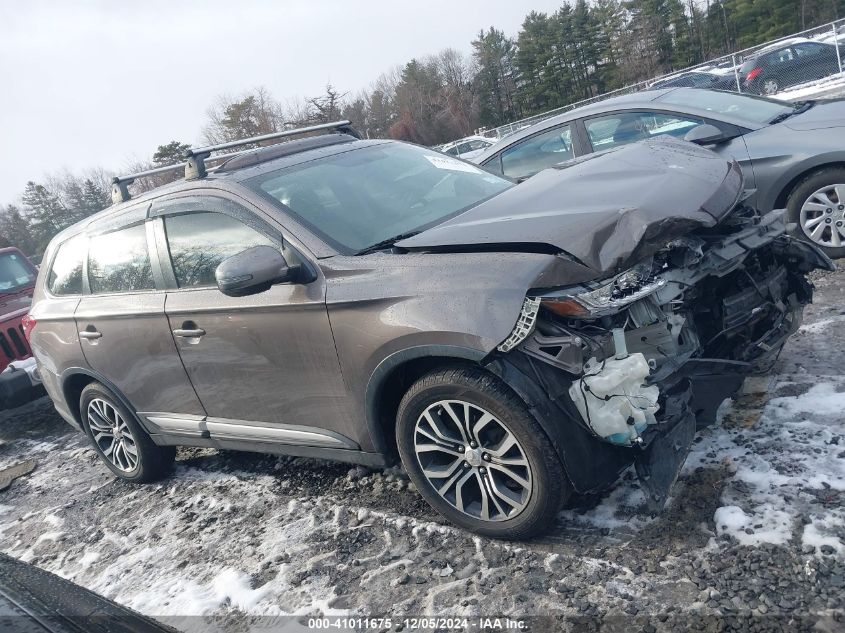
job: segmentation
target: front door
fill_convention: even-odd
[[[203,416],[204,412],[181,363],[164,311],[165,290],[157,286],[147,238],[148,225],[144,223],[145,207],[116,218],[112,217],[89,228],[86,289],[76,310],[75,319],[83,355],[91,369],[119,390],[143,417],[150,412],[173,412],[186,415]]]
[[[215,269],[223,259],[253,246],[266,245],[280,248],[289,264],[305,263],[301,254],[290,246],[270,220],[230,199],[212,196],[191,196],[165,201],[154,206],[161,262],[169,262],[172,288],[167,294],[165,308],[184,366],[209,417],[206,426],[212,437],[345,448],[355,447],[345,438],[357,436],[349,424],[349,405],[325,305],[325,282],[314,265],[312,282],[279,284],[260,294],[237,298],[224,295],[216,288]]]

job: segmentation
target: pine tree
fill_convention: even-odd
[[[42,185],[29,180],[22,196],[26,219],[35,242],[36,251],[42,252],[54,235],[73,222],[73,216],[68,214],[66,208],[57,195]]]
[[[29,228],[29,224],[19,208],[12,205],[10,205],[4,208],[0,208],[0,247],[7,246],[15,246],[27,255],[35,255],[40,253],[37,248],[36,242]]]
[[[176,164],[184,161],[184,155],[187,150],[191,148],[191,145],[174,140],[168,143],[158,146],[152,158],[153,163],[157,166],[166,166]]]

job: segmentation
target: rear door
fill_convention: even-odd
[[[114,217],[110,216],[88,227],[88,253],[84,276],[85,286],[83,295],[76,310],[75,318],[83,354],[92,369],[114,385],[142,415],[152,412],[171,412],[201,416],[204,412],[181,363],[164,311],[165,293],[154,252],[150,252],[148,238],[149,224],[145,222],[148,203]]]
[[[342,436],[354,437],[361,432],[350,427],[349,398],[344,386],[325,303],[325,281],[317,266],[307,260],[301,247],[292,245],[272,219],[242,201],[222,194],[176,197],[154,204],[158,249],[168,277],[166,313],[186,370],[209,417],[206,426],[212,437],[340,448],[355,447]],[[223,259],[258,244],[281,249],[289,265],[301,265],[311,272],[299,283],[278,284],[261,293],[245,297],[226,297],[216,286],[215,269]]]

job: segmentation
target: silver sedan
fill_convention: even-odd
[[[787,207],[790,221],[796,224],[795,234],[822,247],[831,258],[845,257],[845,100],[789,102],[728,92],[687,88],[676,88],[643,92],[612,98],[547,119],[501,140],[473,160],[491,172],[522,180],[546,168],[581,156],[652,137],[667,134],[704,145],[723,155],[735,158],[742,166],[748,188],[755,189],[753,202],[762,212]]]

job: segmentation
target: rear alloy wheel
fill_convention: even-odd
[[[780,87],[779,82],[775,79],[766,79],[762,85],[762,94],[767,95],[772,95],[776,94],[780,91]]]
[[[98,398],[94,398],[89,402],[86,414],[89,426],[95,443],[102,453],[109,461],[113,465],[122,472],[130,473],[138,467],[138,452],[137,443],[128,425],[117,409],[105,400]]]
[[[84,429],[101,459],[115,475],[129,481],[138,482],[148,482],[159,478],[169,470],[175,460],[175,448],[157,446],[140,425],[134,415],[104,386],[96,382],[90,384],[83,389],[80,400],[80,410]]]
[[[571,495],[572,490],[557,453],[545,433],[520,398],[496,377],[477,368],[461,367],[435,371],[418,380],[403,397],[397,416],[397,441],[403,465],[417,488],[430,505],[453,523],[486,536],[521,539],[540,533],[551,524],[561,503]]]
[[[790,195],[787,206],[789,214],[789,220],[798,224],[798,237],[817,244],[832,258],[845,257],[845,169],[834,167],[821,170],[801,182]]]

